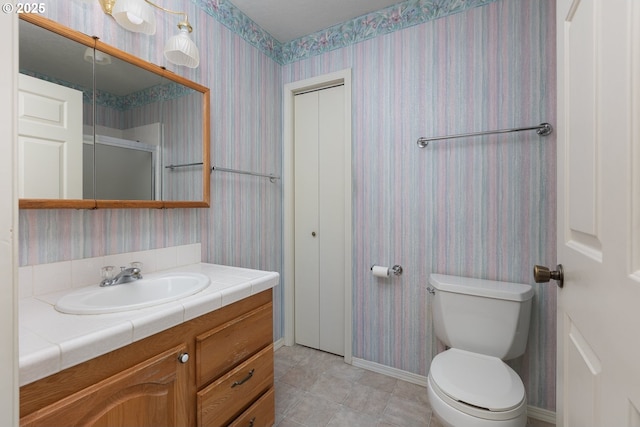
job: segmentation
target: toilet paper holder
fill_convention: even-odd
[[[395,265],[390,268],[389,269],[390,273],[392,273],[397,276],[400,276],[403,272],[403,267],[399,265]],[[378,266],[375,264],[371,266],[370,270],[373,271],[374,267]]]

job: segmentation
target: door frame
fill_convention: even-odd
[[[345,205],[344,211],[345,261],[344,281],[345,285],[344,306],[345,332],[344,355],[345,362],[351,364],[352,356],[352,238],[352,153],[351,118],[351,68],[307,79],[285,84],[283,96],[283,109],[284,121],[283,130],[284,154],[283,177],[284,205],[283,209],[284,219],[283,229],[284,255],[284,266],[283,270],[285,282],[284,293],[284,345],[291,346],[295,344],[295,308],[294,304],[295,286],[295,254],[294,225],[295,211],[294,184],[294,96],[299,93],[326,88],[340,84],[344,85],[345,114],[344,139],[345,143],[344,147]]]
[[[4,297],[0,301],[0,376],[5,379],[0,386],[0,425],[19,425],[19,383],[18,310],[19,289],[18,284],[18,244],[19,228],[17,151],[18,119],[18,66],[19,62],[18,35],[18,18],[16,13],[6,17],[0,27],[0,36],[3,41],[0,52],[4,60],[0,65],[0,132],[0,136],[4,142],[0,145],[0,180],[3,184],[0,188],[0,199],[4,207],[0,213],[0,291]]]

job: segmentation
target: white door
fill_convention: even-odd
[[[557,133],[558,141],[558,261],[564,265],[564,287],[558,290],[557,425],[575,427],[604,426],[640,426],[640,3],[636,0],[557,0],[558,114]]]
[[[83,162],[82,151],[82,92],[25,75],[19,74],[18,106],[18,149],[19,197],[34,199],[82,199]]]
[[[344,315],[345,273],[345,225],[344,126],[344,86],[336,87],[296,95],[294,108],[295,216],[295,339],[296,343],[340,355],[344,355],[345,320]]]

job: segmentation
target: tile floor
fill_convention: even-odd
[[[437,419],[433,416],[424,387],[346,364],[341,357],[297,345],[292,347],[283,346],[275,352],[276,427],[304,427],[327,426],[340,427],[344,426],[355,427],[361,426],[372,427],[442,427]],[[529,426],[551,426],[546,423],[534,422],[530,420]]]
[[[431,427],[440,427],[439,423],[432,417],[425,388],[420,386],[346,364],[341,357],[301,346],[286,347],[282,346],[275,353],[276,427],[342,426],[391,427],[426,426]]]

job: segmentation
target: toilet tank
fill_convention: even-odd
[[[434,292],[432,304],[433,320],[436,336],[444,343],[450,347],[493,356],[506,360],[516,358],[523,354],[526,348],[530,320],[532,299],[534,292],[531,285],[436,274],[431,274],[429,282]]]

